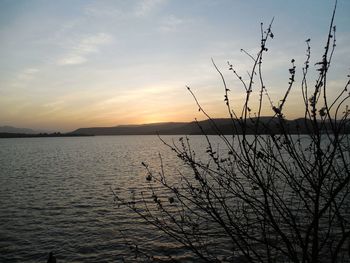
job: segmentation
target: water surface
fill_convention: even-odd
[[[116,207],[111,189],[121,192],[131,193],[135,189],[143,189],[145,182],[145,170],[141,164],[142,160],[159,167],[159,152],[166,156],[164,165],[171,166],[179,165],[179,161],[160,141],[156,136],[95,136],[97,137],[0,139],[0,262],[45,262],[50,251],[54,251],[59,262],[108,262],[121,260],[122,255],[129,253],[120,229],[130,229],[137,241],[154,250],[163,250],[165,245],[170,249],[177,249],[176,245],[154,240],[154,236],[137,216],[126,209]],[[199,144],[204,143],[199,135],[192,138]],[[171,136],[165,138],[171,141]]]

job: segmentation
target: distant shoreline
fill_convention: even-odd
[[[110,127],[100,127],[80,128],[71,132],[74,134],[89,134],[97,136],[116,135],[204,135],[202,134],[211,135],[230,135],[234,134],[239,135],[243,133],[247,135],[252,134],[266,135],[271,134],[279,134],[286,132],[289,134],[310,134],[313,130],[313,124],[311,120],[298,119],[292,120],[283,120],[283,124],[279,124],[279,119],[273,116],[265,116],[267,117],[252,118],[243,123],[240,119],[234,119],[226,118],[205,120],[196,122],[179,122],[157,123],[137,125],[125,125]],[[324,133],[331,131],[331,126],[329,122],[324,122],[320,128],[319,132]],[[346,124],[339,133],[350,134],[350,125]],[[281,130],[282,125],[285,130]],[[256,125],[258,121],[260,125]]]
[[[11,128],[12,130],[0,130],[0,138],[18,138],[63,137],[99,136],[122,135],[204,135],[230,135],[234,134],[239,135],[244,134],[248,135],[253,134],[265,135],[272,134],[279,134],[286,132],[289,134],[311,134],[313,130],[313,124],[311,120],[298,119],[292,120],[283,120],[283,125],[279,123],[279,119],[274,116],[267,116],[258,118],[252,118],[243,123],[240,119],[234,119],[226,118],[205,120],[196,122],[178,122],[156,123],[136,125],[124,125],[109,127],[98,127],[80,128],[73,131],[64,133],[56,132],[52,133],[42,132],[26,132],[27,129],[22,129],[6,126],[2,128]],[[319,123],[319,133],[331,133],[332,129],[330,122],[324,122],[323,124]],[[350,134],[350,124],[346,123],[342,129],[337,132],[342,134]],[[282,125],[284,129],[281,130]]]
[[[17,133],[0,133],[0,138],[41,138],[46,137],[44,138],[53,137],[78,137],[95,136],[93,135],[88,134],[68,133],[41,133],[35,134]]]

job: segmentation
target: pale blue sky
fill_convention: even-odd
[[[269,50],[265,58],[265,80],[273,100],[278,102],[287,86],[289,62],[293,57],[296,61],[298,81],[305,54],[305,39],[311,38],[312,62],[320,61],[334,2],[329,0],[285,1],[269,0],[265,1],[255,0],[164,0],[114,1],[64,0],[59,1],[27,0],[0,0],[0,126],[7,125],[40,129],[67,131],[81,127],[169,121],[190,121],[201,116],[184,85],[190,85],[212,117],[226,117],[220,80],[210,61],[212,56],[229,80],[233,105],[239,108],[244,89],[232,78],[227,69],[228,59],[244,77],[251,61],[240,52],[241,47],[254,54],[259,46],[260,22],[267,24],[275,17],[273,28],[275,37],[269,45]],[[339,0],[335,22],[337,26],[337,48],[330,79],[334,92],[342,87],[349,72],[350,32],[350,0]],[[291,119],[302,114],[299,97],[300,91],[296,85],[287,106],[287,116]],[[310,74],[310,84],[314,81]],[[271,114],[267,108],[265,115]]]

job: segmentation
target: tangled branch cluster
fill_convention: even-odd
[[[207,157],[205,161],[197,157],[188,137],[180,138],[179,142],[171,144],[160,138],[182,161],[187,168],[186,172],[179,171],[175,181],[167,178],[160,155],[160,172],[153,172],[149,166],[143,163],[147,172],[146,178],[149,188],[139,195],[139,199],[131,201],[122,199],[115,193],[117,202],[125,204],[149,223],[193,253],[193,257],[205,262],[350,262],[350,199],[349,195],[350,185],[350,143],[348,135],[348,120],[349,112],[346,102],[349,98],[349,79],[334,101],[329,101],[327,96],[328,86],[327,77],[336,43],[336,28],[333,23],[335,12],[334,8],[323,56],[320,62],[316,63],[318,76],[314,86],[309,85],[307,78],[310,67],[310,38],[306,42],[306,58],[302,72],[301,92],[303,100],[304,114],[303,120],[296,124],[296,132],[292,133],[284,114],[284,108],[291,90],[295,83],[296,66],[294,60],[291,61],[290,76],[286,92],[277,106],[273,103],[264,84],[262,71],[263,57],[268,50],[267,45],[274,35],[270,24],[265,31],[261,23],[261,43],[259,52],[254,56],[243,50],[253,61],[248,80],[244,80],[229,62],[229,69],[240,82],[245,90],[245,102],[239,114],[231,108],[229,93],[224,76],[213,61],[213,65],[221,77],[224,89],[224,99],[231,122],[233,136],[223,135],[219,127],[197,100],[192,90],[188,87],[199,109],[209,120],[223,146],[220,150],[214,150],[210,136],[202,133],[207,142]],[[266,98],[271,106],[272,117],[267,121],[261,115],[262,104]],[[259,101],[256,113],[251,115],[251,95],[254,88],[259,93]]]

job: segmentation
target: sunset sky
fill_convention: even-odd
[[[270,0],[138,0],[114,0],[110,1],[70,0],[51,1],[37,0],[0,0],[0,126],[7,125],[53,131],[70,131],[80,127],[105,126],[172,121],[191,121],[195,118],[203,118],[185,87],[189,85],[203,105],[213,117],[227,117],[223,99],[223,90],[220,79],[211,62],[212,57],[226,77],[229,84],[231,100],[235,108],[240,108],[244,89],[228,70],[227,61],[231,62],[245,80],[252,61],[240,51],[241,47],[255,55],[260,45],[260,21],[267,25],[274,16],[273,32],[275,37],[268,45],[269,50],[265,56],[264,74],[267,88],[273,101],[277,103],[282,98],[287,87],[291,59],[296,59],[297,81],[286,109],[287,118],[292,119],[302,115],[299,84],[305,54],[305,40],[311,37],[312,57],[312,70],[322,54],[334,2],[330,0],[296,0],[292,1]],[[350,70],[350,0],[339,0],[335,23],[337,27],[337,47],[330,73],[330,95],[343,88]],[[314,83],[315,76],[310,74],[310,86]],[[264,115],[270,115],[270,110],[266,109]]]

